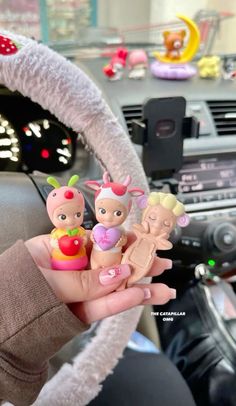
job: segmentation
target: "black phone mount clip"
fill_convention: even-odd
[[[170,98],[157,98],[149,99],[143,106],[142,117],[141,121],[133,120],[132,125],[132,141],[136,144],[143,145],[143,154],[142,158],[144,169],[147,175],[155,179],[162,177],[167,177],[174,172],[179,170],[182,166],[183,160],[183,142],[184,138],[197,138],[199,135],[199,123],[195,117],[185,117],[186,105],[186,100],[182,97],[172,97]]]

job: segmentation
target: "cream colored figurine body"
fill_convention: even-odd
[[[152,192],[142,204],[144,209],[142,216],[142,220],[141,224],[133,224],[133,230],[136,235],[136,239],[134,243],[128,247],[123,256],[122,263],[129,264],[132,269],[132,273],[130,277],[126,282],[127,286],[134,284],[148,273],[156,256],[156,250],[167,250],[172,248],[172,243],[168,239],[176,224],[182,227],[187,226],[189,222],[188,217],[185,213],[184,205],[176,199],[174,195],[168,193]],[[125,287],[124,283],[121,287]]]

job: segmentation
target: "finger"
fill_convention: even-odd
[[[168,302],[169,300],[176,299],[176,290],[172,288],[170,288],[166,285],[161,283],[155,283],[151,284],[139,284],[134,286],[139,286],[143,288],[148,288],[150,291],[150,297],[144,300],[143,304],[151,304],[162,305]]]
[[[136,240],[136,237],[134,233],[132,232],[127,232],[126,237],[127,235],[127,241],[124,247],[124,249],[125,251],[128,247],[129,246]]]
[[[40,235],[35,237],[34,237],[26,241],[25,240],[25,245],[33,258],[36,264],[40,267],[40,266],[48,268],[50,268],[51,257],[50,253],[52,249],[50,245],[50,236],[48,235]]]
[[[86,323],[91,323],[116,314],[124,311],[141,304],[144,301],[146,293],[146,288],[141,288],[136,286],[124,290],[120,292],[115,292],[108,295],[95,300],[90,301],[82,303],[76,303],[70,306],[70,308],[77,317],[82,321]]]
[[[132,274],[129,266],[125,264],[122,264],[95,270],[73,271],[57,271],[49,269],[41,268],[42,273],[56,294],[59,299],[65,303],[69,303],[92,300],[108,294],[116,289],[122,281],[126,279]]]
[[[90,256],[93,244],[90,238],[91,232],[91,230],[86,230],[86,235],[87,239],[86,246],[86,252],[89,258],[89,256]]]
[[[173,264],[171,259],[161,258],[157,256],[158,257],[155,257],[153,264],[150,270],[147,275],[148,276],[156,276],[160,275],[166,270],[167,270],[171,269]]]

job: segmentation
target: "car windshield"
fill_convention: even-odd
[[[173,31],[186,28],[187,33],[186,42],[188,38],[188,32],[186,25],[176,15],[181,14],[193,19],[198,25],[201,37],[201,44],[199,52],[202,55],[217,54],[226,55],[235,53],[235,47],[233,39],[236,25],[236,2],[231,0],[202,0],[191,2],[176,2],[176,0],[138,0],[134,2],[105,0],[0,0],[1,24],[2,28],[36,38],[68,55],[74,52],[80,52],[81,56],[91,57],[98,56],[111,48],[122,45],[130,47],[142,47],[146,49],[163,49],[163,31]]]

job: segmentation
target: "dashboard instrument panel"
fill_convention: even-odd
[[[72,166],[74,162],[78,135],[57,120],[54,116],[37,104],[18,93],[12,92],[5,88],[1,87],[0,90],[0,171],[18,171],[31,172],[35,170],[46,172],[54,172],[67,170]]]

